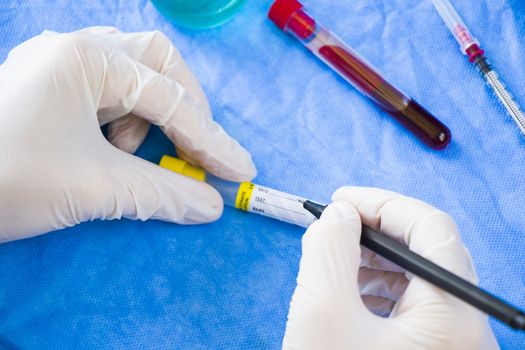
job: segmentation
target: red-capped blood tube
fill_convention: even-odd
[[[429,112],[414,100],[404,94],[380,75],[375,68],[360,56],[334,34],[315,21],[304,9],[303,5],[296,0],[276,0],[270,9],[269,17],[280,28],[284,31],[292,34],[299,40],[314,54],[338,73],[347,81],[364,94],[370,98],[432,149],[443,149],[451,142],[451,134],[449,129]]]

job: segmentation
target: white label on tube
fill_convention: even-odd
[[[255,213],[304,227],[308,227],[316,219],[313,215],[303,208],[303,202],[307,199],[255,184],[249,183],[242,183],[237,194],[236,207],[242,210]]]

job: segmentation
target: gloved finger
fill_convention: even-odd
[[[128,115],[120,118],[110,123],[108,127],[108,141],[118,148],[131,154],[135,152],[145,139],[150,126],[149,122],[141,118],[136,117],[129,113]],[[111,26],[94,26],[81,29],[74,32],[74,34],[100,36],[104,36],[102,40],[114,42],[118,36],[123,34],[118,28]],[[46,30],[41,35],[55,35],[60,33],[52,31]],[[106,37],[111,34],[111,38]]]
[[[76,192],[83,201],[72,206],[82,215],[72,215],[78,222],[96,219],[114,219],[123,217],[142,220],[155,219],[182,224],[194,224],[211,222],[219,218],[222,213],[223,205],[222,199],[216,190],[207,184],[166,170],[144,160],[111,147],[112,157],[106,157],[107,164],[100,164],[97,170],[100,174],[100,169],[106,170],[99,175],[89,176],[90,181],[97,181],[95,185],[88,187],[85,182],[87,178],[84,173],[82,188],[98,188],[99,191],[88,195]]]
[[[334,194],[334,198],[345,199],[356,206],[364,222],[369,225],[409,245],[410,249],[462,277],[473,282],[477,281],[470,256],[462,243],[453,220],[446,214],[427,204],[415,199],[406,197],[396,193],[377,189],[345,187],[339,190]],[[485,324],[478,319],[484,316],[477,310],[429,283],[417,277],[412,277],[405,291],[393,309],[391,317],[397,323],[402,324],[406,327],[412,327],[439,335],[451,333],[465,322],[475,324]]]
[[[131,59],[123,53],[115,52],[107,63],[106,76],[98,111],[99,123],[103,125],[131,112],[159,126],[173,143],[210,172],[216,175],[231,181],[249,181],[255,176],[256,170],[249,153],[232,138],[216,123],[202,114],[184,88],[176,82]]]
[[[121,33],[112,36],[111,41],[117,46],[121,48],[131,57],[135,59],[139,62],[175,81],[185,88],[194,101],[200,112],[204,117],[211,118],[211,110],[205,94],[200,84],[187,65],[180,53],[167,36],[162,33],[157,31],[151,32],[127,33]],[[135,118],[131,118],[124,124],[118,127],[125,135],[140,135],[144,122]],[[121,136],[114,134],[114,142],[117,144],[125,144],[132,148],[138,148],[143,141],[143,138],[126,136],[121,137],[125,140],[120,141]],[[184,157],[178,152],[179,157],[184,158],[192,163],[196,162],[188,156]],[[107,40],[107,38],[101,38],[101,40]]]
[[[122,32],[121,30],[116,27],[112,26],[92,26],[84,28],[80,29],[71,33],[84,34],[106,35],[109,34],[121,34]]]
[[[185,154],[184,150],[180,149],[181,148],[176,148],[176,153],[178,158],[182,159],[190,163],[191,164],[195,165],[198,163],[192,159],[189,155]]]
[[[93,26],[84,28],[81,29],[70,33],[81,34],[87,34],[100,35],[113,34],[122,33],[118,28],[111,26]],[[40,35],[44,36],[49,35],[51,35],[64,34],[62,33],[46,29]]]
[[[382,317],[386,317],[390,315],[395,305],[395,302],[389,299],[373,295],[363,295],[362,298],[363,302],[369,311],[378,316]]]
[[[150,128],[150,124],[147,120],[137,117],[132,114],[130,114],[115,120],[108,125],[108,141],[116,147],[128,153],[133,154],[143,142]]]
[[[207,98],[199,82],[188,66],[178,50],[167,36],[161,32],[156,31],[150,32],[128,33],[122,33],[113,37],[112,41],[126,52],[131,57],[150,68],[175,81],[184,87],[193,100],[200,111],[206,117],[211,118],[211,112]]]
[[[182,56],[178,50],[167,36],[161,32],[157,31],[128,33],[124,33],[117,28],[112,26],[92,26],[70,33],[71,34],[91,35],[101,46],[106,47],[110,52],[116,47],[121,49],[130,57],[135,60],[169,78],[176,81],[185,88],[204,114],[211,118],[211,113],[206,96],[199,82],[187,65]],[[54,31],[46,30],[41,35],[46,35],[63,34]]]
[[[138,61],[158,71],[165,76],[174,80],[184,87],[193,100],[198,109],[204,118],[212,119],[212,112],[206,95],[200,83],[191,70],[178,50],[166,35],[159,31],[140,33],[132,33],[123,37],[121,44],[128,53],[131,47],[137,47],[137,41],[146,41],[148,44],[147,48],[138,59]],[[199,161],[185,153],[183,149],[177,148],[177,156],[195,165],[201,165]]]
[[[453,219],[447,214],[419,200],[403,196],[397,193],[379,189],[354,187],[343,187],[335,192],[333,196],[334,200],[345,200],[356,206],[364,223],[388,235],[409,246],[411,250],[427,258],[441,266],[471,281],[476,282],[475,271],[470,256],[462,242]]]
[[[362,247],[361,258],[361,262],[360,267],[366,267],[371,269],[388,271],[395,272],[407,272],[397,265],[384,258],[378,254],[365,247]]]
[[[361,295],[369,295],[376,296],[391,300],[395,302],[398,301],[401,296],[405,291],[409,282],[404,273],[392,272],[370,269],[362,267],[359,271],[358,278],[359,287]]]
[[[149,122],[141,118],[134,117],[130,114],[110,123],[108,130],[108,140],[115,146],[129,153],[134,153],[141,144],[146,136],[150,126]],[[67,35],[88,35],[98,37],[102,36],[105,42],[110,42],[114,41],[116,37],[122,33],[118,28],[110,26],[95,26],[86,28],[70,33],[65,34]],[[40,36],[64,35],[64,34],[48,30],[45,30]]]
[[[359,294],[358,281],[358,274],[360,258],[360,250],[359,241],[361,229],[361,223],[355,208],[345,202],[338,201],[328,206],[319,220],[311,225],[302,239],[302,254],[296,288],[292,298],[283,344],[283,348],[324,348],[329,349],[348,348],[346,343],[340,342],[348,339],[348,329],[353,329],[357,332],[363,327],[373,327],[375,316],[367,310]]]
[[[58,32],[46,29],[39,35],[42,36],[47,36],[59,34]]]

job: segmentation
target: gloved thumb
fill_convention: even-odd
[[[182,224],[194,224],[214,221],[221,216],[223,208],[223,202],[218,192],[207,184],[172,172],[156,165],[116,149],[118,157],[110,164],[105,167],[108,171],[105,176],[107,184],[105,193],[100,193],[102,200],[97,199],[98,196],[90,196],[97,202],[92,205],[84,203],[82,207],[93,211],[85,213],[87,220],[100,218],[105,219],[125,218],[142,220],[155,219]]]
[[[324,211],[319,221],[315,222],[307,231],[304,236],[302,242],[303,253],[298,281],[304,280],[307,284],[312,277],[317,282],[319,277],[323,278],[327,284],[333,285],[348,281],[357,282],[357,275],[360,263],[360,256],[361,252],[359,243],[361,232],[361,221],[357,210],[350,204],[344,201],[337,201],[328,206]],[[341,277],[335,279],[335,276]]]
[[[358,274],[360,263],[360,249],[361,221],[357,210],[351,205],[344,201],[337,201],[327,207],[319,220],[310,226],[302,240],[303,255],[301,260],[296,289],[292,298],[285,337],[283,341],[283,348],[309,348],[313,349],[326,348],[348,348],[349,341],[347,329],[360,329],[360,324],[367,323],[366,317],[374,317],[366,308],[360,296],[358,284]],[[330,337],[325,336],[330,333]]]

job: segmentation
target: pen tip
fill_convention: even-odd
[[[309,200],[307,200],[303,202],[303,208],[312,214],[317,218],[319,219],[326,206]]]

